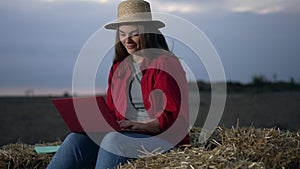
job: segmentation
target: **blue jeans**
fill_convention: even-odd
[[[86,134],[70,133],[63,142],[59,149],[54,156],[51,161],[47,168],[48,169],[73,169],[92,168],[101,169],[114,168],[121,164],[125,164],[128,160],[132,160],[140,155],[142,155],[139,150],[146,150],[150,152],[159,147],[162,148],[159,150],[165,151],[169,150],[172,146],[171,144],[165,141],[155,137],[155,141],[151,140],[140,140],[134,138],[148,138],[152,136],[136,133],[129,133],[127,132],[120,134],[116,132],[109,132],[103,139],[99,147],[92,139],[90,139]],[[127,139],[128,136],[131,139]]]

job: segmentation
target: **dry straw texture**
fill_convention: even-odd
[[[11,144],[3,146],[0,150],[0,169],[41,169],[46,168],[46,167],[50,161],[53,155],[54,154],[37,154],[34,150],[34,146],[32,145],[17,143],[15,144]],[[37,144],[37,146],[46,145],[58,145],[62,142],[59,141],[54,143],[41,144]]]
[[[150,169],[155,168],[184,168],[188,169],[199,168],[228,168],[232,169],[237,168],[300,168],[300,132],[295,132],[283,131],[273,128],[269,129],[245,128],[233,128],[231,129],[219,127],[208,141],[202,144],[197,141],[201,128],[193,128],[191,131],[191,135],[192,145],[175,149],[167,153],[160,154],[159,151],[153,152],[145,152],[145,155],[156,155],[154,156],[141,158],[119,167],[121,169],[148,168]],[[33,146],[20,144],[13,144],[2,147],[0,151],[0,168],[45,168],[51,158],[52,154],[37,155],[33,150]]]
[[[142,158],[119,168],[123,169],[144,168],[184,168],[188,169],[199,168],[209,168],[213,169],[226,168],[230,169],[239,168],[300,168],[300,133],[284,131],[273,129],[237,128],[227,129],[219,127],[210,140],[204,144],[200,144],[197,139],[201,130],[199,128],[195,128],[191,131],[192,145],[187,147],[173,150],[168,153],[146,158]]]

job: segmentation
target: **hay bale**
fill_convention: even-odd
[[[199,144],[198,140],[201,130],[200,128],[193,128],[190,133],[191,135],[191,145],[187,145],[179,148],[176,148],[167,153],[160,153],[157,151],[154,153],[144,153],[153,156],[141,158],[118,167],[120,169],[125,169],[146,168],[150,169],[155,168],[176,169],[183,168],[187,169],[200,168],[231,168],[253,168],[257,169],[272,168],[300,168],[300,132],[295,132],[283,131],[274,128],[266,129],[252,128],[254,127],[244,128],[231,128],[231,129],[219,127],[213,134],[211,138],[204,143]],[[19,168],[30,168],[35,169],[46,168],[51,159],[54,154],[38,154],[33,150],[34,146],[19,143],[17,144],[11,144],[3,146],[0,150],[0,168],[18,169]],[[46,145],[57,145],[62,142],[55,142],[57,143],[43,144]]]
[[[150,157],[142,158],[122,166],[119,166],[119,169],[150,168],[184,168],[188,169],[199,168],[226,168],[230,169],[235,168],[300,168],[300,133],[285,131],[281,131],[274,128],[268,129],[242,128],[236,128],[228,129],[219,127],[210,139],[205,143],[201,144],[194,141],[200,133],[201,129],[197,128],[191,130],[192,145],[182,148],[178,148],[166,153]]]
[[[2,147],[1,146],[0,153],[0,168],[15,169],[22,169],[26,168],[35,169],[39,169],[46,168],[51,159],[53,155],[53,153],[45,154],[37,154],[34,150],[34,146],[20,143],[15,143],[17,144],[9,144]],[[39,145],[58,145],[62,142],[58,141],[60,142],[41,144],[36,144]]]

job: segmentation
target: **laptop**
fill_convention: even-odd
[[[53,99],[52,101],[61,116],[71,132],[84,133],[101,132],[120,131],[119,125],[117,123],[116,118],[108,107],[105,100],[103,96],[92,96],[88,97],[83,97],[63,98]]]

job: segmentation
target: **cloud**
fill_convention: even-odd
[[[196,13],[202,8],[198,2],[198,1],[191,0],[187,2],[188,1],[175,1],[153,0],[146,0],[151,3],[151,7],[157,12],[157,11],[162,12],[171,12],[190,13]],[[94,2],[102,4],[108,4],[117,6],[121,1],[121,0],[43,0],[41,1],[52,2],[76,2],[80,1],[85,2]]]
[[[201,8],[198,2],[196,1],[192,1],[189,3],[182,1],[178,2],[174,1],[175,2],[156,0],[152,0],[154,1],[151,1],[152,8],[156,11],[163,12],[172,12],[189,13],[194,13],[199,12]]]
[[[43,0],[41,1],[52,2],[76,2],[80,1],[85,2],[94,2],[104,4],[112,3],[114,1],[110,0]]]
[[[225,10],[236,13],[245,12],[250,12],[258,14],[267,14],[281,12],[288,12],[299,11],[300,4],[298,0],[228,0],[223,4]]]
[[[188,14],[207,13],[221,13],[219,12],[228,13],[239,13],[248,12],[258,14],[268,14],[282,12],[300,12],[300,0],[212,0],[208,1],[202,0],[184,0],[186,1],[178,0],[146,0],[151,3],[153,11],[157,12],[178,13]],[[108,5],[111,7],[115,7],[114,10],[121,1],[122,0],[25,0],[27,1],[19,0],[5,0],[0,2],[0,6],[4,6],[15,7],[28,10],[39,9],[39,6],[47,5],[49,3],[53,4],[60,3],[65,3],[63,4],[72,3],[96,3],[102,5]]]
[[[155,11],[164,12],[192,13],[210,13],[221,12],[240,13],[247,12],[259,14],[263,15],[264,14],[268,14],[282,12],[296,12],[300,11],[300,0],[224,0],[216,1],[212,0],[208,1],[190,0],[185,1],[157,0],[153,0],[149,2],[153,5],[152,6]]]
[[[27,1],[21,0],[1,0],[0,3],[0,9],[10,10],[14,10],[28,12],[42,11],[47,8],[51,8],[57,6],[63,6],[67,7],[74,4],[91,5],[91,4],[97,7],[100,6],[106,9],[107,5],[109,8],[114,7],[116,7],[120,0],[25,0]],[[107,11],[109,10],[104,10]]]

